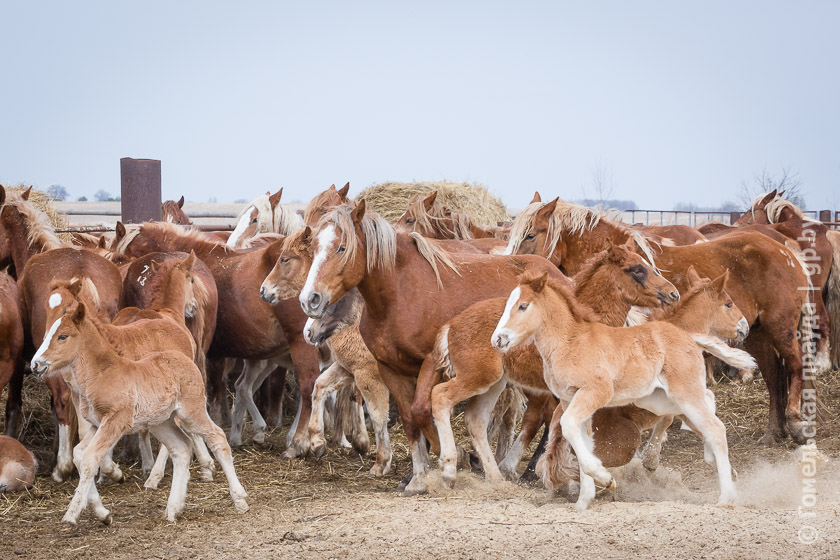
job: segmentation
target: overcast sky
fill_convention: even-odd
[[[351,182],[352,194],[374,182],[448,179],[482,182],[513,208],[527,204],[534,190],[571,199],[593,194],[592,171],[599,168],[612,178],[612,198],[633,199],[643,208],[669,208],[683,200],[712,206],[734,197],[739,184],[765,169],[776,174],[784,167],[798,174],[810,208],[840,205],[840,2],[749,2],[315,2],[2,2],[3,37],[0,100],[0,184],[64,185],[74,198],[101,190],[119,193],[119,159],[124,156],[162,159],[163,197],[199,201],[249,198],[283,186],[286,200],[305,200],[332,183]]]

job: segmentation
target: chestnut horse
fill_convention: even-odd
[[[604,215],[583,207],[555,200],[547,204],[535,203],[526,208],[515,220],[507,251],[511,253],[533,253],[546,255],[567,274],[576,274],[591,255],[602,250],[608,240],[617,245],[633,238],[641,252],[662,269],[664,275],[680,289],[687,289],[687,268],[693,264],[700,276],[715,278],[730,270],[728,291],[750,325],[750,333],[745,342],[746,350],[756,358],[770,394],[770,413],[768,426],[762,441],[768,443],[783,440],[788,433],[800,444],[807,439],[803,433],[807,425],[801,415],[801,399],[803,384],[803,360],[797,337],[798,329],[809,341],[812,322],[802,319],[808,299],[809,278],[792,250],[763,235],[752,232],[737,233],[704,243],[678,247],[662,245],[655,249],[640,232],[610,221]]]
[[[836,325],[840,325],[840,232],[831,230],[823,223],[805,216],[801,209],[774,190],[755,198],[748,212],[739,218],[734,224],[740,228],[759,228],[763,233],[767,228],[798,243],[813,284],[817,314],[820,318],[821,325],[827,325],[830,319]],[[829,360],[823,356],[827,346],[817,344],[822,370],[832,367],[840,367],[840,327],[829,330],[829,336],[821,337],[820,342],[829,343],[831,355]]]
[[[15,492],[29,488],[34,484],[37,468],[37,462],[33,454],[18,441],[12,437],[0,435],[0,493]]]
[[[94,280],[98,294],[98,310],[111,319],[119,309],[121,289],[121,277],[115,265],[99,255],[83,249],[65,247],[58,238],[47,216],[28,201],[29,189],[19,195],[0,188],[0,247],[8,247],[8,255],[0,255],[0,260],[9,257],[18,275],[19,307],[24,333],[24,359],[33,355],[36,344],[43,339],[46,330],[44,305],[53,279],[68,281],[74,278],[88,277]],[[78,426],[76,414],[71,403],[71,396],[60,376],[52,376],[47,381],[58,426],[56,433],[57,457],[52,479],[61,482],[73,471],[72,448],[78,428],[87,429],[86,425]],[[119,470],[108,470],[117,476]],[[13,380],[12,386],[23,382]]]
[[[230,494],[237,512],[248,512],[247,494],[237,478],[231,452],[222,430],[211,421],[206,410],[206,398],[201,375],[191,358],[178,351],[158,352],[154,344],[148,344],[141,360],[133,360],[121,355],[121,346],[113,346],[97,321],[81,302],[75,302],[53,324],[32,360],[31,368],[38,376],[62,374],[66,381],[80,397],[81,413],[96,428],[89,431],[73,453],[81,477],[63,521],[75,526],[82,511],[89,505],[93,506],[95,516],[106,525],[111,523],[111,513],[103,506],[93,478],[103,459],[123,435],[144,430],[150,430],[169,450],[174,466],[172,486],[166,509],[166,518],[172,522],[183,511],[189,473],[191,441],[187,434],[195,435],[207,441],[226,475]],[[146,337],[157,338],[162,324],[147,325]]]
[[[166,222],[173,223],[179,225],[186,226],[193,225],[193,223],[183,210],[185,200],[183,195],[178,201],[169,200],[162,202],[162,220]]]
[[[705,367],[699,343],[705,348],[716,345],[726,349],[725,344],[705,335],[692,335],[666,322],[654,322],[635,327],[617,328],[598,323],[591,311],[577,302],[566,285],[549,279],[547,272],[525,272],[508,299],[502,315],[491,337],[492,346],[505,353],[532,338],[544,362],[544,378],[549,389],[561,401],[552,419],[548,451],[538,463],[538,472],[550,469],[551,451],[559,444],[561,435],[574,449],[580,468],[581,491],[576,506],[584,510],[595,496],[595,484],[615,489],[615,481],[595,454],[591,423],[592,415],[600,408],[626,405],[632,403],[657,415],[683,415],[704,440],[706,461],[717,466],[720,491],[719,504],[732,504],[736,496],[728,454],[725,425],[715,416],[714,395],[705,387]]]
[[[543,258],[472,254],[448,254],[420,235],[398,233],[377,214],[366,215],[366,203],[362,201],[355,206],[343,205],[335,208],[320,221],[312,240],[314,259],[299,299],[302,307],[313,318],[322,317],[329,305],[339,300],[356,286],[366,302],[359,330],[367,346],[376,359],[383,380],[396,401],[411,448],[414,479],[405,489],[407,494],[425,491],[422,475],[428,467],[428,456],[420,430],[437,449],[437,435],[432,424],[416,424],[412,412],[416,379],[422,362],[434,346],[436,331],[448,320],[474,302],[504,294],[515,284],[517,277],[527,264],[551,272],[567,283],[566,278]],[[431,387],[417,387],[418,391],[430,391]]]
[[[15,280],[5,273],[0,273],[0,396],[5,386],[10,386],[6,404],[5,421],[5,432],[7,436],[17,437],[20,427],[22,395],[22,386],[24,363],[21,358],[23,348],[24,334],[18,304],[18,289]]]
[[[208,357],[236,357],[251,361],[257,372],[246,369],[239,379],[246,385],[237,390],[237,404],[231,430],[231,443],[240,444],[244,408],[251,417],[256,442],[264,438],[265,423],[253,400],[254,383],[258,386],[274,368],[275,359],[291,360],[297,374],[301,395],[301,405],[298,416],[304,420],[296,424],[287,437],[288,448],[283,456],[290,458],[306,454],[310,448],[306,427],[310,416],[312,387],[319,373],[317,350],[306,342],[302,333],[307,319],[296,302],[288,301],[273,307],[260,298],[259,287],[274,265],[281,249],[282,240],[249,252],[239,253],[223,245],[210,242],[199,232],[191,231],[167,223],[147,223],[130,227],[125,236],[120,236],[118,230],[111,249],[115,254],[138,257],[151,252],[194,251],[213,273],[219,296],[219,307],[215,334]],[[209,378],[208,385],[223,384],[223,380]],[[219,385],[217,391],[220,395],[225,388]]]
[[[434,239],[456,239],[465,240],[470,239],[493,238],[491,233],[475,224],[467,214],[460,212],[454,212],[442,203],[436,200],[437,191],[432,191],[429,195],[415,194],[410,198],[407,209],[398,219],[395,226],[410,231],[415,231],[426,237]]]
[[[266,233],[276,233],[285,236],[300,230],[304,226],[303,218],[288,205],[280,203],[283,190],[282,188],[273,194],[268,192],[252,201],[242,212],[237,219],[237,225],[226,243],[230,247],[242,247],[243,243],[259,234]]]
[[[487,435],[488,416],[500,392],[508,382],[523,389],[528,396],[528,410],[519,436],[504,460],[505,475],[512,477],[524,451],[530,443],[541,422],[535,421],[552,398],[542,378],[542,360],[533,345],[527,345],[507,356],[500,355],[489,345],[489,336],[502,313],[505,298],[496,298],[475,303],[441,328],[435,349],[424,362],[420,375],[421,379],[441,370],[449,380],[434,388],[429,402],[421,403],[419,394],[415,401],[415,409],[430,405],[441,440],[441,459],[444,479],[452,485],[455,475],[455,448],[449,420],[451,408],[462,400],[470,399],[465,420],[488,480],[501,481],[502,472],[491,455]],[[675,303],[680,298],[674,286],[663,278],[628,246],[609,248],[593,258],[575,279],[575,296],[604,314],[598,317],[607,324],[622,326],[632,305],[651,307]],[[551,411],[557,403],[550,402]]]

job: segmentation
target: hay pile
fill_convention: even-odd
[[[473,222],[482,227],[495,226],[498,221],[506,221],[510,219],[505,206],[499,198],[491,194],[485,186],[475,183],[441,182],[423,182],[407,183],[389,182],[373,185],[365,189],[357,196],[357,200],[364,199],[369,206],[390,222],[395,222],[406,210],[410,197],[416,194],[426,194],[434,190],[438,191],[437,200],[453,210],[467,214]]]

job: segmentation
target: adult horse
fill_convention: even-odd
[[[200,232],[187,230],[167,223],[146,223],[129,227],[121,237],[119,227],[111,248],[115,254],[139,257],[151,252],[194,251],[213,273],[219,296],[219,308],[215,334],[208,358],[236,357],[250,360],[239,380],[249,383],[237,390],[237,404],[231,431],[231,442],[237,445],[241,440],[242,416],[246,407],[252,420],[255,442],[264,439],[265,422],[253,401],[253,382],[258,386],[274,368],[274,360],[291,361],[297,373],[301,395],[301,404],[298,414],[302,421],[296,423],[290,431],[291,439],[287,439],[288,448],[283,456],[290,458],[306,454],[310,446],[306,427],[311,410],[311,391],[319,372],[317,350],[303,339],[306,317],[293,300],[273,307],[260,298],[259,287],[274,265],[281,248],[282,240],[249,252],[238,252],[226,246],[208,241]],[[246,369],[249,363],[261,370],[256,372]]]
[[[304,226],[303,218],[288,205],[280,203],[283,190],[282,188],[273,194],[267,192],[251,202],[242,212],[237,219],[237,224],[227,241],[227,246],[239,248],[246,241],[261,233],[275,233],[285,236],[300,230]]]
[[[193,225],[192,221],[183,210],[185,200],[183,195],[178,201],[170,200],[164,201],[162,204],[162,220],[167,222],[185,226]]]
[[[817,310],[822,325],[828,323],[829,318],[839,328],[829,329],[829,336],[823,338],[826,342],[830,342],[830,359],[821,359],[821,369],[840,366],[840,232],[829,229],[824,223],[805,216],[801,209],[790,201],[783,198],[783,194],[773,190],[754,199],[749,210],[734,223],[739,228],[757,228],[763,232],[770,230],[782,235],[798,243],[813,283],[815,296],[822,295],[822,299],[816,296]]]
[[[367,346],[376,359],[383,380],[396,401],[411,448],[414,477],[405,490],[409,494],[426,491],[421,475],[428,469],[428,455],[420,431],[437,447],[437,432],[431,424],[417,424],[412,411],[416,379],[423,361],[434,346],[436,332],[444,323],[474,302],[509,293],[526,266],[550,272],[564,282],[569,281],[544,259],[537,257],[447,253],[418,234],[399,233],[378,215],[366,213],[365,201],[360,201],[356,206],[344,205],[335,208],[321,220],[314,234],[312,243],[314,259],[299,299],[307,314],[315,318],[322,317],[328,307],[356,286],[366,302],[359,330]],[[431,387],[418,387],[417,391],[430,391]]]
[[[465,240],[470,239],[493,238],[493,234],[475,224],[467,214],[453,211],[442,203],[437,200],[437,191],[432,191],[429,195],[415,194],[410,199],[406,211],[397,219],[396,226],[411,231],[415,231],[426,237],[434,239],[458,239]]]
[[[69,281],[75,278],[93,278],[98,295],[97,311],[112,319],[119,309],[121,289],[121,278],[116,266],[104,258],[90,251],[64,246],[57,236],[47,216],[28,200],[30,189],[19,195],[0,188],[0,244],[8,247],[10,259],[18,275],[19,305],[24,334],[24,358],[30,358],[46,333],[44,305],[53,280]],[[56,433],[57,460],[53,475],[54,481],[63,481],[73,471],[72,448],[78,428],[87,429],[86,423],[79,426],[69,391],[60,376],[54,376],[46,382],[50,389],[58,426]]]
[[[770,394],[770,414],[768,426],[761,440],[766,443],[781,441],[789,434],[800,444],[807,439],[803,431],[808,424],[802,420],[801,403],[803,379],[803,360],[796,333],[801,328],[803,336],[812,337],[810,321],[801,321],[809,285],[807,273],[791,250],[761,234],[750,232],[739,233],[705,243],[679,247],[661,245],[655,250],[640,232],[610,221],[602,214],[574,204],[562,203],[556,199],[549,203],[533,203],[516,218],[507,250],[509,254],[528,253],[544,255],[567,274],[575,274],[593,254],[604,249],[608,240],[617,245],[633,239],[645,255],[660,268],[665,276],[681,290],[688,288],[687,269],[693,264],[700,276],[717,278],[730,268],[729,292],[752,328],[745,342],[746,348],[757,360]]]
[[[21,358],[24,335],[20,316],[17,285],[13,278],[5,273],[0,273],[0,396],[5,387],[9,385],[9,393],[7,398],[5,420],[5,432],[7,436],[16,437],[19,431],[21,413],[23,368],[24,364]]]

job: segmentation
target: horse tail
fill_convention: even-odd
[[[434,352],[433,357],[435,370],[441,372],[443,376],[448,379],[454,378],[456,373],[452,364],[449,349],[449,345],[448,341],[449,337],[450,325],[447,324],[443,326],[438,334],[434,348]]]
[[[829,329],[830,343],[829,341],[831,368],[840,368],[840,231],[829,230],[825,233],[832,249],[832,261],[826,287],[826,307],[829,315],[831,328]]]
[[[561,438],[561,441],[554,445],[549,444],[545,453],[539,458],[535,470],[536,474],[542,481],[546,488],[552,491],[557,491],[562,485],[566,485],[571,480],[579,480],[579,466],[570,444],[566,440]]]
[[[694,341],[700,348],[728,364],[739,369],[746,370],[754,370],[757,365],[753,357],[745,351],[735,348],[730,347],[721,340],[713,336],[698,334],[692,334],[691,336]]]

